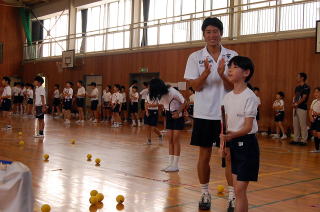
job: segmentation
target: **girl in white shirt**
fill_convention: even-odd
[[[127,122],[128,117],[127,104],[126,93],[125,86],[121,86],[121,92],[120,92],[122,96],[122,102],[121,113],[122,118],[123,116],[124,122]]]
[[[77,92],[76,101],[77,107],[79,114],[79,120],[75,123],[81,124],[79,123],[84,123],[84,114],[85,100],[86,92],[84,86],[83,88],[83,83],[82,81],[78,81],[77,84],[78,89]]]
[[[151,101],[159,99],[159,104],[165,108],[166,112],[166,127],[168,131],[169,139],[169,165],[162,171],[170,172],[174,172],[179,171],[178,162],[179,162],[180,152],[181,147],[180,146],[179,136],[181,131],[184,127],[184,121],[183,112],[186,106],[186,102],[184,98],[179,91],[167,85],[160,79],[156,78],[151,80],[149,86],[149,96]]]
[[[73,89],[71,88],[73,84],[72,82],[66,82],[66,87],[64,88],[62,96],[63,96],[64,102],[64,108],[63,106],[64,112],[65,124],[70,124],[71,112],[72,107]]]
[[[132,89],[132,91],[130,95],[130,111],[132,115],[132,126],[137,126],[136,123],[137,121],[138,125],[138,126],[142,126],[141,125],[138,115],[138,111],[139,93],[137,92],[138,88],[137,86],[133,86]]]
[[[103,103],[103,117],[104,121],[108,121],[107,122],[111,119],[111,96],[112,98],[111,90],[111,86],[109,85],[107,85],[105,89],[103,91],[103,97],[102,95]]]
[[[309,112],[309,116],[311,124],[311,129],[314,136],[315,150],[309,151],[312,153],[320,153],[320,112],[320,87],[316,87],[314,90],[314,96],[315,98],[312,102]]]
[[[32,84],[26,84],[27,89],[26,90],[27,106],[27,115],[32,116],[33,103],[34,95],[34,90],[33,90],[34,88]]]
[[[92,87],[92,90],[89,96],[88,94],[89,99],[90,97],[91,103],[91,110],[93,119],[92,121],[93,123],[97,123],[98,121],[98,109],[97,111],[99,101],[98,100],[99,96],[99,92],[95,82],[93,82],[89,85]]]
[[[140,113],[140,117],[143,122],[143,119],[145,115],[146,110],[145,109],[145,102],[149,92],[148,87],[148,82],[143,82],[144,89],[140,92],[141,99],[140,104],[140,109],[141,107]]]
[[[12,90],[10,86],[10,82],[11,82],[10,78],[5,76],[5,77],[2,78],[2,85],[4,88],[1,96],[0,97],[1,106],[3,117],[3,122],[7,124],[1,129],[6,130],[12,130],[11,120],[11,116],[9,115],[11,110],[11,105],[12,105],[11,101],[12,95]]]
[[[279,139],[280,137],[280,129],[282,134],[282,135],[281,139],[285,139],[287,138],[283,125],[283,121],[285,116],[284,107],[284,102],[283,97],[284,99],[284,93],[280,91],[276,95],[276,99],[273,104],[273,109],[275,113],[275,117],[274,120],[276,123],[276,134],[272,137],[275,139]]]
[[[113,111],[112,115],[113,123],[111,127],[116,128],[120,127],[121,120],[120,115],[122,104],[122,95],[120,93],[121,86],[119,84],[115,84],[113,87],[112,102],[112,111]]]
[[[59,116],[61,113],[60,106],[61,102],[60,99],[60,94],[59,87],[61,87],[57,84],[54,85],[53,97],[52,95],[53,101],[52,111],[53,117],[56,111],[56,115]]]

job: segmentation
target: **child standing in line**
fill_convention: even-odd
[[[12,130],[11,118],[10,113],[12,104],[11,100],[12,96],[12,90],[10,86],[10,82],[11,82],[10,78],[5,76],[5,77],[2,78],[2,84],[4,88],[2,94],[0,98],[1,102],[1,108],[5,125],[2,129],[3,130]]]
[[[85,89],[83,85],[83,83],[81,80],[77,82],[77,86],[78,88],[77,92],[76,101],[77,109],[79,113],[79,120],[76,121],[76,123],[81,124],[85,123],[84,122],[84,115],[85,99],[86,93]]]
[[[61,114],[60,105],[61,103],[60,98],[60,94],[59,87],[61,87],[57,84],[54,85],[53,98],[52,115],[54,116],[56,110],[56,117],[59,117]]]
[[[252,62],[249,58],[241,56],[234,56],[229,62],[228,78],[233,83],[234,87],[232,91],[225,95],[222,106],[223,104],[225,106],[227,131],[226,135],[221,134],[220,139],[221,137],[220,151],[229,154],[225,149],[225,142],[228,142],[230,149],[233,184],[235,188],[236,202],[235,211],[240,212],[247,212],[248,208],[247,189],[250,181],[257,181],[258,179],[260,154],[258,142],[255,134],[258,132],[258,127],[256,119],[258,103],[257,98],[253,91],[248,88],[247,84],[254,72],[254,66]]]
[[[127,105],[127,101],[126,92],[125,86],[121,86],[121,92],[120,92],[122,96],[122,104],[121,111],[124,121],[124,123],[126,123],[128,119],[128,113],[127,109],[128,109]]]
[[[41,76],[37,76],[34,80],[34,86],[36,87],[35,92],[35,116],[38,121],[39,127],[39,132],[33,137],[39,138],[43,138],[44,136],[44,129],[45,125],[44,120],[44,116],[46,109],[46,103],[45,90],[43,86],[42,85],[44,82],[43,78]]]
[[[14,85],[13,89],[12,87],[13,104],[13,114],[18,115],[20,111],[19,112],[20,107],[19,100],[19,96],[21,91],[20,84],[19,82],[15,82]]]
[[[63,94],[64,101],[63,105],[64,113],[65,124],[69,125],[71,122],[70,123],[71,115],[72,103],[73,93],[73,89],[71,88],[72,84],[72,82],[66,82],[65,88],[64,88],[63,92],[62,96]]]
[[[309,116],[311,123],[311,128],[314,138],[315,148],[316,149],[309,152],[314,153],[320,153],[320,112],[320,87],[316,87],[314,90],[314,95],[315,99],[312,102],[309,112]]]
[[[122,103],[122,95],[120,93],[121,86],[119,84],[115,84],[113,88],[114,93],[112,95],[112,111],[113,111],[112,115],[113,123],[111,127],[113,128],[117,128],[121,126],[120,125],[121,120],[120,115]]]
[[[280,91],[276,95],[276,99],[273,104],[273,109],[275,113],[275,117],[274,120],[276,123],[276,134],[271,138],[275,139],[279,139],[280,137],[280,129],[282,134],[282,135],[281,139],[285,139],[287,138],[283,125],[283,121],[285,116],[284,107],[284,93]]]
[[[141,123],[143,124],[144,119],[146,110],[145,107],[145,103],[147,96],[149,92],[148,87],[148,82],[143,82],[143,87],[144,87],[142,91],[140,93],[141,98],[140,105],[140,110],[141,108],[140,113]]]
[[[108,84],[104,90],[103,89],[103,94],[102,98],[103,102],[103,121],[108,122],[111,118],[111,96],[112,98],[111,90],[111,86],[109,85]]]
[[[98,121],[98,110],[97,110],[99,102],[98,97],[99,99],[99,92],[95,82],[93,82],[89,85],[92,87],[92,90],[89,96],[88,94],[89,99],[90,97],[91,103],[91,110],[93,119],[92,120],[93,123],[97,123]]]
[[[137,121],[139,128],[141,125],[138,115],[138,107],[139,97],[139,93],[137,92],[138,88],[137,86],[133,86],[132,88],[132,92],[130,96],[131,107],[132,121],[132,126],[137,126],[136,123]]]
[[[28,83],[27,85],[26,83],[27,88],[26,92],[27,106],[27,114],[28,116],[32,116],[32,113],[34,101],[33,102],[34,98],[34,92],[33,88],[34,89],[33,85]]]

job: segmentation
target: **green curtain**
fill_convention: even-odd
[[[29,10],[24,8],[19,8],[19,12],[22,22],[24,29],[28,44],[31,44],[32,40],[31,29],[30,30],[31,20],[31,14]]]

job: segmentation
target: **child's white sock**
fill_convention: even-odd
[[[235,198],[234,187],[232,186],[228,186],[228,191],[229,193],[228,198],[229,200],[233,200]]]
[[[177,167],[178,167],[179,160],[180,156],[175,156],[174,154],[174,158],[173,161],[172,166]]]
[[[201,188],[201,192],[203,193],[207,193],[208,194],[209,193],[208,186],[209,188],[209,183],[205,183],[207,184],[200,184]]]

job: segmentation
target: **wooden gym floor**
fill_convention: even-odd
[[[33,175],[33,186],[35,197],[35,211],[40,211],[40,206],[46,203],[51,205],[53,212],[76,212],[89,211],[89,193],[92,189],[96,189],[105,195],[103,208],[98,210],[111,212],[121,210],[117,205],[115,199],[118,194],[124,195],[125,199],[123,211],[130,212],[198,212],[197,203],[200,195],[196,167],[198,149],[189,145],[190,131],[184,131],[181,138],[182,148],[182,154],[179,173],[166,174],[159,170],[167,165],[167,146],[166,141],[161,147],[155,138],[153,146],[144,145],[146,139],[144,127],[136,128],[125,126],[119,129],[112,129],[106,124],[92,124],[86,123],[84,127],[72,123],[70,128],[65,127],[61,120],[46,118],[45,140],[33,139],[35,124],[33,119],[22,119],[13,117],[14,128],[12,132],[0,132],[0,159],[7,160],[20,161],[30,167]],[[250,183],[248,192],[250,211],[255,212],[269,212],[320,211],[320,154],[308,153],[314,147],[312,142],[306,147],[289,146],[286,141],[277,141],[260,136],[261,161],[259,183]],[[213,198],[213,206],[211,211],[226,211],[226,195],[217,195],[216,188],[219,184],[226,186],[224,171],[220,166],[220,160],[215,149],[211,165],[212,169],[210,187]],[[50,155],[49,162],[44,162],[41,156],[46,153]],[[93,155],[93,162],[86,161],[86,156],[89,152]],[[101,158],[101,164],[98,168],[94,162],[94,158]],[[22,148],[17,145],[20,140],[24,140],[25,144]],[[70,144],[70,139],[75,139],[77,144]],[[23,136],[18,136],[19,131],[23,132]],[[90,211],[96,211],[92,207]]]

